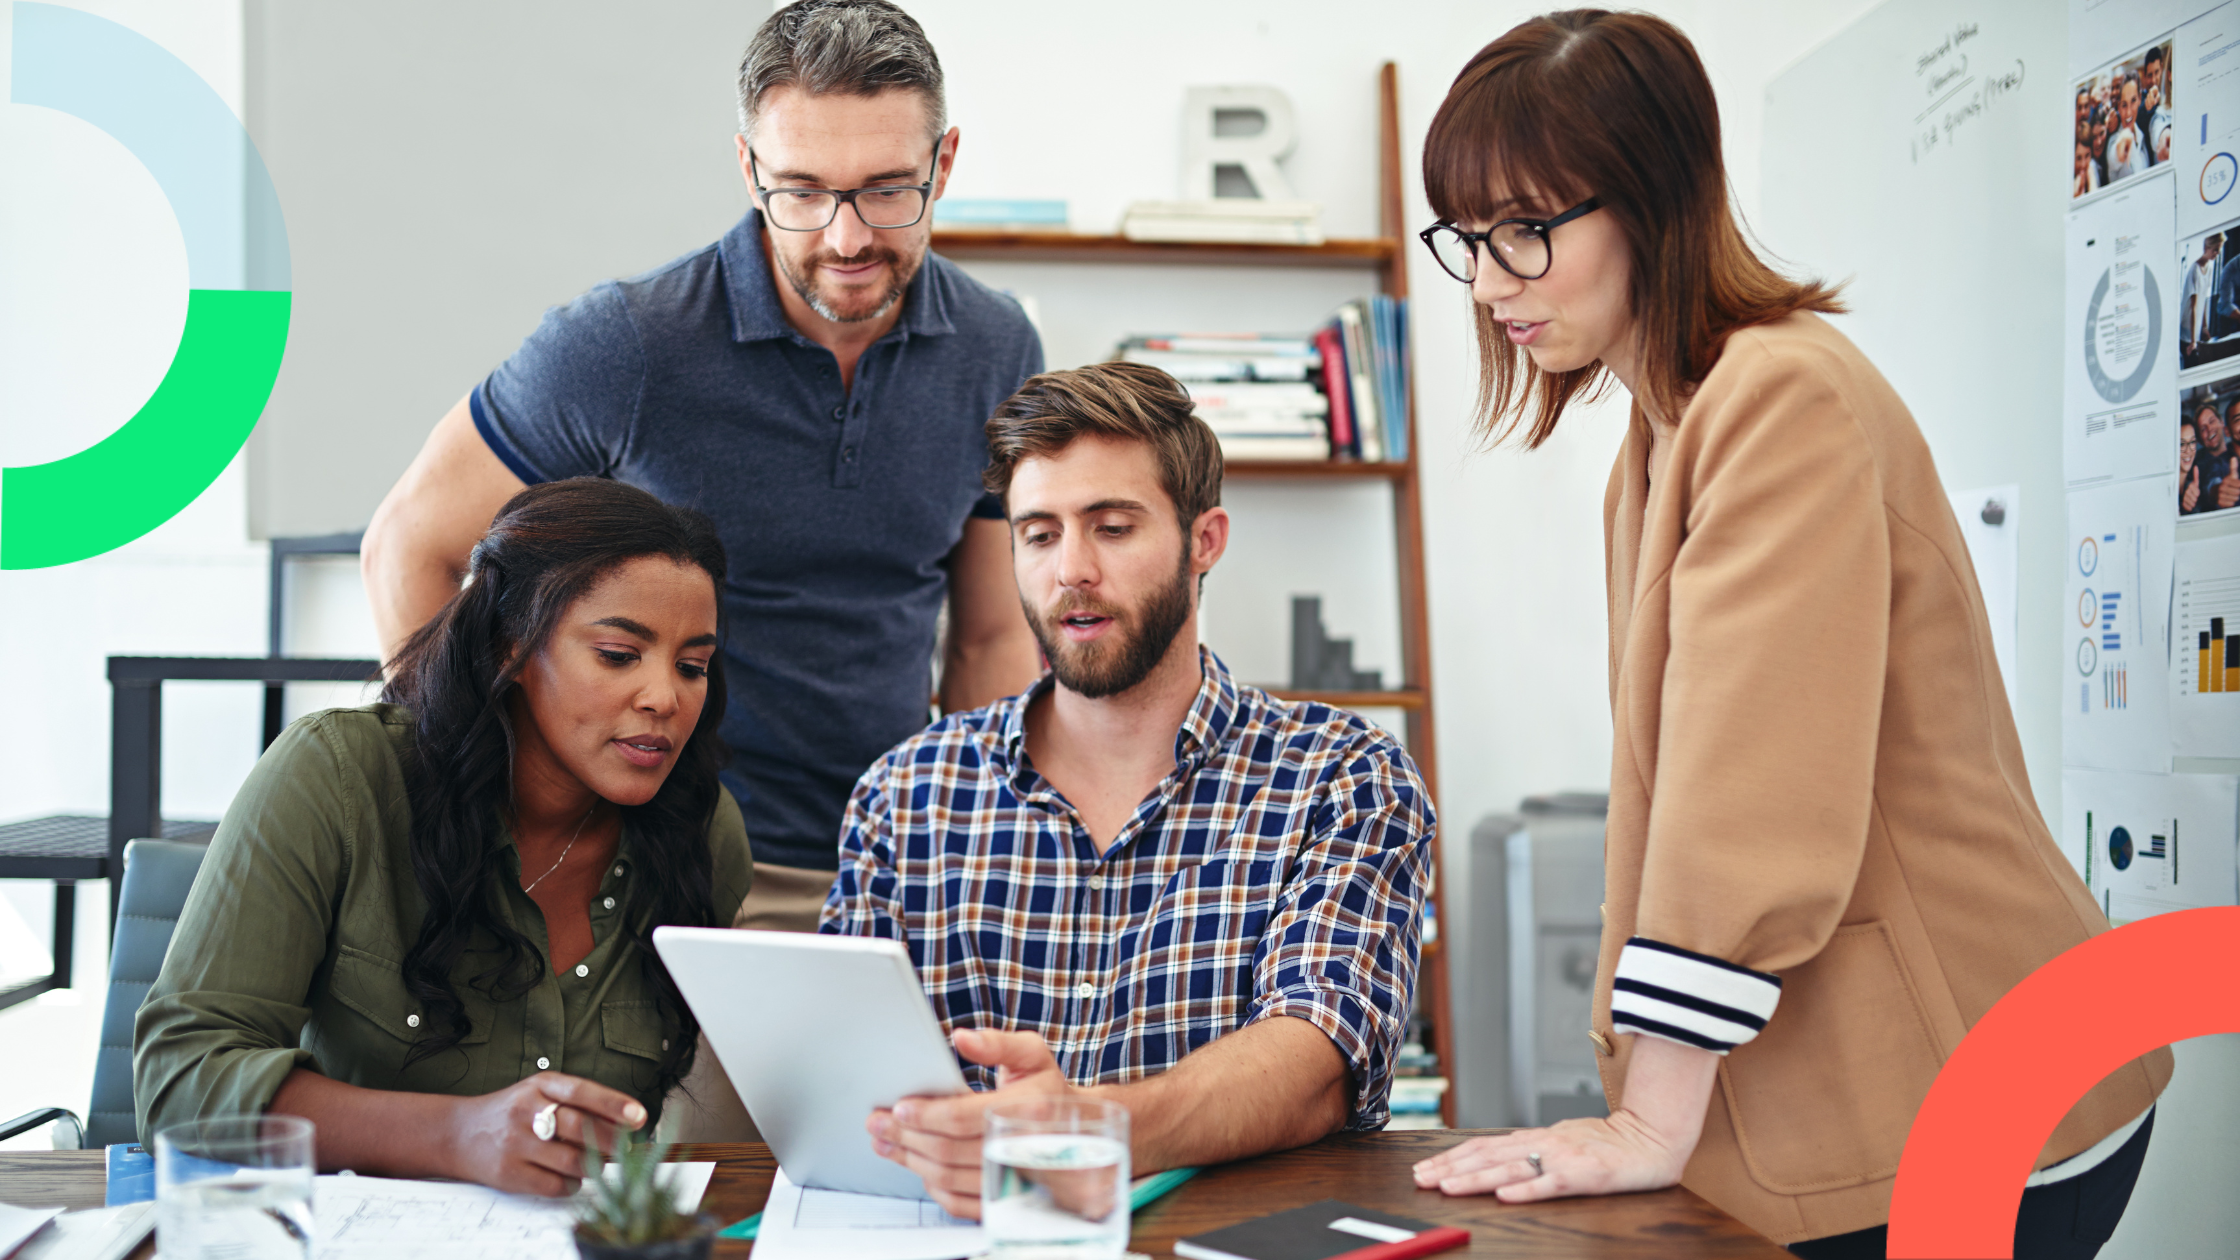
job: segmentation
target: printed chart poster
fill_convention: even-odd
[[[2172,164],[2176,178],[2177,227],[2181,234],[2197,233],[2217,221],[2240,215],[2240,198],[2233,195],[2240,186],[2240,3],[2227,3],[2180,27],[2173,43],[2173,91],[2186,102],[2184,110],[2171,110],[2173,139]]]
[[[2187,386],[2181,393],[2178,430],[2177,516],[2191,518],[2240,511],[2240,364],[2234,364],[2235,374]]]
[[[2240,811],[2240,778],[2205,775],[2148,775],[2067,770],[2063,775],[2061,845],[2114,925],[2170,911],[2236,904],[2240,897],[2235,865],[2236,811]]]
[[[1961,528],[1989,619],[1995,655],[2011,706],[2019,695],[2015,673],[2018,621],[2017,591],[2019,568],[2019,485],[2008,485],[1950,492],[1948,496]]]
[[[2179,277],[2171,269],[2175,254],[2169,178],[2159,176],[2075,209],[2068,220],[2064,353],[2064,476],[2072,488],[2174,471]]]
[[[2072,198],[2082,198],[2170,166],[2174,150],[2171,74],[2173,42],[2164,38],[2077,81],[2073,95]]]
[[[2162,476],[2070,493],[2068,505],[2069,529],[2063,616],[2063,745],[2065,765],[2081,768],[2166,773],[2172,764],[2168,690],[2170,605],[2175,521],[2169,509],[2174,479]]]
[[[2171,722],[2174,754],[2187,757],[2240,758],[2240,535],[2177,544],[2172,614],[2174,641],[2170,665]]]

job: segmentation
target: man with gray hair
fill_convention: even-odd
[[[452,408],[376,514],[364,540],[364,573],[385,652],[392,654],[456,592],[470,550],[502,503],[528,484],[586,474],[623,479],[715,519],[732,565],[722,594],[729,701],[721,730],[733,754],[723,779],[743,807],[757,874],[740,925],[811,930],[834,875],[843,808],[855,779],[886,750],[927,723],[938,613],[949,612],[938,698],[943,709],[970,709],[1024,689],[1040,672],[1034,641],[1015,599],[1003,507],[980,489],[986,417],[1043,363],[1039,340],[1018,305],[928,251],[932,208],[951,173],[959,132],[947,126],[941,65],[918,23],[888,0],[800,0],[776,11],[755,34],[740,65],[737,159],[755,206],[717,242],[637,277],[606,283],[550,312],[518,350]]]

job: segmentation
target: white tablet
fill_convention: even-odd
[[[968,1088],[902,944],[886,939],[782,932],[661,926],[652,941],[769,1146],[792,1182],[802,1186],[912,1198],[927,1196],[921,1178],[873,1152],[864,1124],[872,1111],[905,1097],[964,1093]]]

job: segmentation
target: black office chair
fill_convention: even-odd
[[[159,973],[177,922],[207,849],[204,844],[142,839],[130,842],[126,847],[100,1044],[89,1108],[84,1121],[66,1108],[48,1106],[0,1124],[0,1141],[56,1121],[53,1145],[58,1149],[95,1148],[138,1141],[133,1083],[132,1050],[134,1017]]]

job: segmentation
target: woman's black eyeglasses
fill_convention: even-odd
[[[1592,197],[1550,219],[1511,218],[1497,222],[1485,232],[1465,232],[1451,224],[1437,223],[1418,234],[1444,271],[1462,283],[1473,283],[1477,273],[1477,257],[1481,244],[1503,270],[1520,279],[1533,280],[1545,275],[1553,262],[1549,236],[1554,228],[1597,210],[1602,205],[1598,197]]]
[[[833,222],[842,203],[852,203],[865,224],[874,228],[893,229],[913,226],[923,217],[938,170],[939,142],[933,153],[933,172],[924,184],[879,186],[846,190],[802,188],[766,188],[760,184],[754,156],[749,150],[750,171],[754,176],[754,189],[772,225],[785,230],[803,232],[822,231]]]

